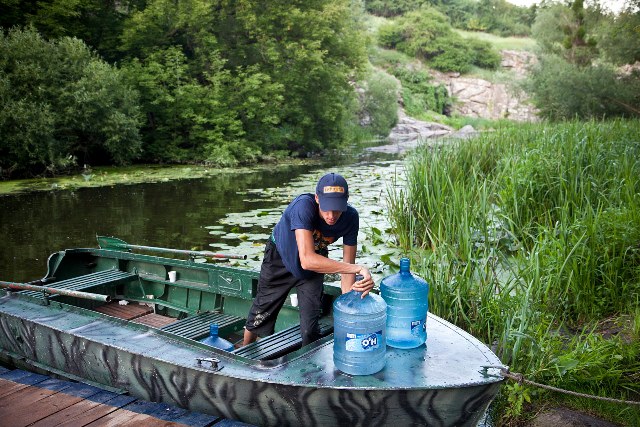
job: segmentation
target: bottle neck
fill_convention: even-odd
[[[404,275],[409,274],[410,274],[410,262],[409,258],[401,258],[400,263],[400,273]]]

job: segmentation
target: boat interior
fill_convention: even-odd
[[[144,325],[193,344],[205,346],[200,341],[208,337],[211,323],[219,326],[219,336],[234,344],[233,354],[257,361],[273,361],[301,349],[301,342],[298,307],[288,298],[278,317],[275,333],[241,348],[244,323],[257,289],[258,272],[216,263],[199,262],[192,257],[187,260],[162,257],[128,251],[104,249],[71,249],[52,254],[48,261],[48,271],[45,277],[29,284],[42,286],[43,290],[21,290],[21,294],[40,299],[43,304],[59,303],[91,311],[94,316],[106,315],[127,322]],[[321,339],[333,333],[332,308],[333,300],[341,294],[339,286],[325,284],[322,317],[320,321]],[[62,290],[65,294],[56,294],[54,290]]]

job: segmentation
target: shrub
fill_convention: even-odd
[[[378,44],[382,47],[390,49],[394,49],[404,40],[404,36],[402,32],[402,28],[398,25],[394,23],[386,23],[388,24],[381,25],[378,30],[377,35]]]
[[[449,71],[464,73],[469,71],[473,62],[474,55],[467,42],[458,35],[453,35],[449,37],[442,37],[437,39],[427,47],[424,48],[423,53],[424,57],[430,66],[438,70],[446,72]]]
[[[13,177],[45,173],[57,173],[74,164],[76,158],[81,164],[113,162],[123,165],[139,156],[140,142],[138,131],[141,119],[138,104],[138,94],[126,84],[120,71],[101,60],[80,40],[67,37],[51,41],[44,40],[35,30],[14,28],[7,33],[0,33],[0,97],[2,104],[0,111],[0,166],[4,175]]]
[[[500,62],[500,54],[488,43],[483,41],[463,39],[450,25],[448,18],[433,8],[426,8],[408,14],[398,19],[393,23],[387,24],[380,27],[378,33],[378,38],[380,45],[386,48],[395,48],[411,56],[427,61],[430,66],[441,71],[467,72],[473,64],[483,68],[496,69]]]
[[[501,54],[488,42],[469,37],[466,42],[474,57],[472,64],[481,68],[495,70],[501,65]]]
[[[595,118],[637,115],[640,110],[640,81],[637,76],[631,76],[624,78],[619,78],[613,69],[605,66],[579,67],[568,63],[558,56],[543,56],[539,63],[533,70],[525,86],[533,97],[533,101],[540,111],[541,116],[551,119],[558,120],[574,118]]]
[[[373,70],[364,83],[365,90],[361,104],[361,114],[367,114],[369,118],[369,122],[367,125],[375,135],[381,135],[386,136],[397,122],[398,99],[399,85],[396,79],[384,72],[379,70]]]
[[[435,85],[431,83],[431,78],[427,71],[412,68],[408,66],[396,65],[391,71],[393,75],[401,81],[402,85],[402,95],[405,109],[408,114],[413,117],[423,117],[429,110],[440,114],[445,114],[451,103],[446,87],[442,85]]]

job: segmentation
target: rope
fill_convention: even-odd
[[[640,401],[635,401],[623,400],[580,393],[555,387],[539,383],[526,379],[523,374],[509,372],[508,369],[502,368],[499,370],[503,376],[519,383],[520,385],[524,383],[553,391],[567,394],[579,397],[588,398],[610,402],[632,405],[640,405]]]

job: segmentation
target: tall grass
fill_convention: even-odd
[[[640,275],[640,121],[617,121],[613,122],[573,122],[556,125],[534,124],[500,128],[470,141],[456,141],[444,146],[419,148],[408,160],[406,184],[389,188],[389,212],[399,242],[413,257],[418,270],[431,284],[430,307],[433,312],[453,322],[492,345],[504,363],[534,379],[565,388],[619,398],[638,397],[640,390],[638,378],[640,348],[637,331]],[[632,319],[623,333],[609,337],[602,329],[604,319]],[[640,422],[640,412],[627,409],[606,414],[614,420],[629,417]],[[508,393],[526,393],[526,389],[513,387]],[[509,407],[505,414],[516,416],[519,411]]]

